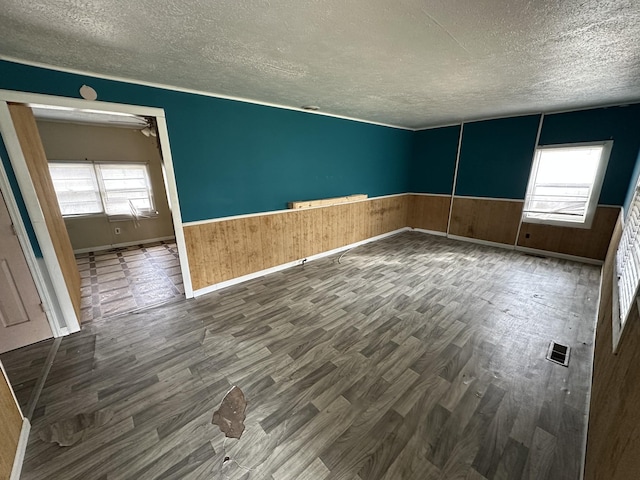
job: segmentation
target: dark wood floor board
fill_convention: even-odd
[[[130,477],[138,479],[153,479],[157,478],[179,460],[188,456],[203,445],[202,437],[197,432],[205,426],[211,415],[209,410],[189,419],[179,428],[162,438],[158,437],[157,441],[149,445],[145,450],[139,449],[138,455],[125,462],[121,462],[117,468],[108,472],[107,478],[116,479]],[[159,432],[156,428],[150,432]]]
[[[524,469],[529,451],[524,445],[512,439],[509,439],[505,448],[501,459],[496,468],[496,474],[491,478],[498,480],[517,480],[522,478],[522,473]],[[579,479],[579,469],[568,478]],[[552,478],[560,480],[568,477],[554,477]]]
[[[483,425],[481,429],[486,431],[482,439],[472,464],[473,468],[487,478],[493,478],[497,466],[507,444],[521,404],[522,399],[519,395],[515,394],[514,390],[509,390],[503,398],[494,417],[491,420],[488,426]],[[482,436],[482,432],[478,435],[472,435],[471,438],[477,438]]]
[[[409,232],[353,249],[338,262],[338,254],[193,299],[90,323],[79,333],[63,339],[36,410],[23,473],[24,480],[51,478],[102,480],[128,478],[240,479],[487,480],[494,478],[532,479],[541,475],[578,480],[599,278],[598,268]],[[212,413],[232,385],[242,388],[248,400],[244,434],[240,440],[225,439],[217,426],[211,424]],[[85,426],[79,442],[67,448],[45,440],[52,425],[71,421],[79,414],[107,419],[105,423]],[[568,369],[544,360],[549,340],[567,342],[575,351]],[[14,357],[15,378],[28,379],[39,365],[38,355],[24,351]]]
[[[530,453],[524,468],[522,480],[552,480],[556,478],[552,469],[552,465],[557,442],[556,437],[552,435],[540,428],[536,428],[533,437],[532,443],[529,449]]]

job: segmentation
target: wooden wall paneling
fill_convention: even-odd
[[[394,221],[396,216],[401,216],[400,208],[397,202],[397,197],[381,199],[378,203],[379,208],[378,213],[379,217],[371,219],[379,226],[377,233],[379,235],[392,230],[395,222]]]
[[[353,234],[354,232],[352,243],[358,242],[364,240],[368,237],[369,228],[368,207],[369,202],[357,202],[352,204],[353,217],[352,224]]]
[[[632,310],[616,355],[612,354],[612,313],[613,271],[615,264],[615,255],[622,231],[621,214],[615,225],[613,234],[602,270],[602,279],[597,322],[587,444],[585,471],[585,480],[625,480],[637,478],[640,466],[640,381],[640,317],[636,304]]]
[[[526,247],[601,260],[605,259],[614,228],[620,211],[620,207],[611,207],[599,206],[596,211],[591,228],[587,229],[564,227],[530,223],[522,223],[517,245]]]
[[[409,204],[407,195],[317,208],[299,209],[280,213],[237,218],[184,227],[193,285],[196,290],[221,282],[301,259],[399,229],[406,226]]]
[[[233,278],[233,267],[232,269],[233,260],[230,255],[230,251],[227,244],[226,231],[224,222],[216,222],[208,224],[201,225],[202,230],[206,231],[207,243],[207,248],[216,250],[216,253],[209,256],[208,259],[212,262],[216,262],[215,265],[211,264],[206,265],[212,267],[213,275],[209,278],[209,282],[215,279],[215,283]]]
[[[244,218],[240,223],[244,229],[244,235],[243,237],[245,242],[244,251],[247,261],[248,269],[245,274],[256,272],[274,266],[269,264],[265,261],[267,256],[272,256],[275,249],[268,235],[268,231],[265,229],[264,216],[253,216]]]
[[[522,212],[524,202],[516,200],[501,200],[454,197],[449,234],[499,243],[514,245]]]
[[[250,256],[250,247],[247,234],[247,218],[241,218],[239,219],[233,219],[226,222],[226,233],[229,235],[226,237],[231,253],[232,269],[235,277],[239,277],[262,269],[252,270],[252,259]]]
[[[308,210],[303,211],[294,211],[283,214],[281,218],[283,227],[283,251],[285,263],[296,260],[303,249],[302,245],[305,240],[304,236],[306,228],[304,222],[304,217]]]
[[[41,141],[33,113],[29,107],[19,104],[9,104],[9,109],[16,131],[39,202],[68,291],[78,319],[80,322],[81,281],[68,233],[61,213],[48,167],[48,162]]]
[[[300,209],[312,207],[327,206],[335,205],[343,203],[348,203],[353,202],[359,200],[363,200],[368,198],[368,194],[355,194],[347,196],[341,197],[337,197],[315,200],[302,201],[288,202],[288,209]]]
[[[0,436],[0,478],[5,479],[9,479],[13,465],[22,426],[23,420],[15,401],[3,372],[0,369],[0,424],[2,427],[2,433]]]
[[[390,232],[407,226],[407,203],[406,201],[407,195],[383,198],[377,200],[372,203],[369,214],[371,225],[370,236],[375,236]]]
[[[326,207],[321,208],[322,216],[322,251],[327,251],[339,247],[339,239],[338,241],[339,234],[338,229],[340,229],[338,207]]]
[[[318,254],[324,251],[322,247],[322,238],[324,226],[323,223],[323,209],[314,209],[309,211],[309,216],[305,217],[306,226],[305,247],[311,253],[303,254],[304,256]]]
[[[338,238],[340,246],[347,245],[355,242],[354,238],[357,238],[357,232],[355,229],[355,212],[354,203],[348,203],[340,206],[338,210],[339,214],[338,232],[339,234]]]
[[[407,200],[408,204],[408,219],[407,224],[411,227],[446,233],[451,201],[451,196],[415,195],[410,195]]]
[[[269,268],[286,263],[290,261],[285,253],[284,231],[283,218],[286,214],[273,214],[260,217],[261,221],[262,232],[261,237],[264,268]]]
[[[208,284],[208,273],[204,259],[205,252],[204,247],[205,241],[201,235],[201,225],[183,227],[184,234],[192,284],[194,289],[202,288]],[[217,252],[214,248],[212,252]]]
[[[231,221],[221,221],[210,224],[212,228],[216,230],[210,234],[217,235],[218,255],[220,266],[220,277],[219,281],[229,280],[238,276],[238,268],[235,264],[236,260],[233,254],[236,250],[233,246],[233,237],[234,233],[232,228],[229,225]]]

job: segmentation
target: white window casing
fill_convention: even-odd
[[[49,167],[63,217],[105,214],[112,220],[153,217],[157,215],[154,205],[153,193],[147,163],[101,162],[51,161]]]
[[[637,297],[640,284],[640,182],[636,186],[623,231],[616,254],[615,275],[619,312],[619,319],[613,319],[618,321],[620,332],[622,331]]]
[[[580,228],[590,228],[594,217],[612,145],[611,141],[545,146],[536,148],[529,182],[527,189],[522,221],[530,223],[539,223]]]

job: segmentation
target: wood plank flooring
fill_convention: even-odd
[[[74,479],[422,479],[579,479],[600,268],[459,242],[414,232],[407,232],[339,255],[315,261],[202,297],[86,325],[83,331],[63,340],[35,412],[22,479]],[[225,439],[210,418],[230,386],[239,385],[248,399],[246,430],[240,440]],[[543,359],[550,339],[573,347],[568,369]],[[77,442],[67,448],[48,441],[52,428],[64,428]]]

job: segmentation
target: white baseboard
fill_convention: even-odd
[[[21,473],[26,451],[31,426],[29,420],[26,418],[24,418],[15,456],[11,473],[10,480],[19,480]]]
[[[431,235],[440,236],[446,237],[447,236],[446,232],[436,231],[418,228],[416,228],[410,227],[412,231],[418,231],[416,232],[426,233]]]
[[[561,253],[542,250],[527,247],[517,246],[516,245],[515,250],[520,252],[532,254],[563,259],[573,261],[589,264],[600,266],[605,262],[601,260]]]
[[[262,276],[280,271],[297,265],[301,265],[304,262],[311,261],[335,254],[347,250],[397,234],[405,231],[412,230],[408,227],[404,227],[396,230],[361,241],[347,245],[331,250],[317,254],[301,259],[266,269],[209,286],[193,291],[194,297],[196,297],[234,285],[248,281]]]
[[[447,238],[472,243],[488,246],[496,247],[504,249],[513,250],[515,249],[515,246],[510,244],[506,244],[484,240],[461,236],[455,235],[447,234]]]
[[[166,237],[161,237],[141,240],[100,246],[77,249],[73,250],[74,254],[79,254],[84,253],[101,251],[143,244],[154,243],[154,242],[174,240],[176,236],[168,236]]]
[[[567,254],[537,249],[494,242],[449,234],[447,238],[466,242],[512,250],[530,254],[556,258],[594,265],[601,266],[604,262],[601,260]],[[412,230],[438,236],[444,236],[443,232],[431,231],[417,228]]]

